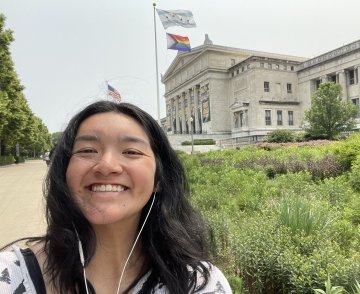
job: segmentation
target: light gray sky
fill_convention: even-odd
[[[155,55],[154,42],[153,1],[143,0],[124,1],[116,0],[0,0],[0,10],[7,18],[6,27],[14,31],[15,40],[11,46],[12,57],[21,82],[26,88],[24,92],[32,110],[48,127],[50,132],[62,131],[73,114],[92,101],[106,98],[106,80],[121,93],[123,100],[138,105],[151,114],[157,119]],[[221,0],[194,0],[190,1],[170,0],[156,0],[157,8],[166,10],[185,9],[192,11],[197,24],[196,28],[169,27],[166,31],[178,35],[188,36],[192,47],[202,45],[206,32],[214,44],[239,48],[307,57],[313,57],[360,39],[360,0]],[[166,39],[165,32],[156,14],[159,66],[159,74],[164,73],[175,57],[178,51],[166,49]],[[160,82],[160,99],[161,117],[165,116],[164,86]]]

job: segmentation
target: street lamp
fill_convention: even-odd
[[[193,126],[192,128],[193,122],[193,118],[191,115],[190,120],[190,126],[191,142],[191,154],[193,154],[194,150],[194,146],[193,131]]]

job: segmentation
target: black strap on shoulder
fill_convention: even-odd
[[[41,271],[39,264],[34,253],[28,248],[26,249],[21,249],[21,252],[24,258],[27,267],[32,281],[35,287],[36,291],[37,294],[46,294],[46,290],[43,277]]]

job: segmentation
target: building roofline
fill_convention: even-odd
[[[302,63],[297,71],[301,71],[309,68],[337,58],[340,56],[346,55],[356,51],[360,50],[360,40],[358,40],[340,47],[317,56]]]

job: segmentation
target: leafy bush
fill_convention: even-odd
[[[357,155],[355,159],[352,163],[351,169],[351,173],[349,175],[349,179],[352,186],[356,191],[360,192],[360,154],[358,155]]]
[[[331,276],[331,282],[351,293],[354,282],[360,278],[360,204],[359,191],[353,189],[350,180],[357,173],[353,159],[353,171],[344,173],[340,154],[351,154],[347,152],[338,152],[345,146],[352,145],[345,141],[338,141],[330,145],[313,147],[277,148],[270,151],[254,147],[242,148],[238,150],[225,150],[193,155],[181,154],[190,183],[192,203],[199,209],[211,227],[213,238],[210,244],[214,262],[223,270],[231,284],[234,293],[260,294],[291,293],[314,293],[313,289],[322,288],[327,277]]]
[[[275,143],[279,143],[292,142],[296,139],[295,138],[293,131],[288,130],[284,129],[278,129],[280,130],[275,130],[267,134],[266,141],[268,142]]]
[[[189,141],[184,141],[180,144],[184,146],[189,145],[193,145],[191,144],[198,145],[215,145],[216,143],[216,141],[212,139],[194,139],[193,142]]]
[[[236,262],[236,268],[240,268],[240,274],[245,288],[251,293],[313,293],[312,289],[321,285],[321,281],[326,279],[327,274],[331,275],[336,283],[350,289],[354,279],[360,275],[360,253],[353,252],[351,257],[344,256],[336,243],[328,239],[320,232],[307,236],[301,234],[291,235],[286,227],[277,225],[277,222],[260,215],[242,222],[237,232],[233,255]]]
[[[7,165],[15,163],[15,158],[12,156],[0,156],[0,166]]]
[[[346,176],[342,175],[342,176],[326,178],[323,181],[317,182],[316,191],[317,197],[326,201],[331,205],[335,205],[342,208],[348,206],[352,198],[354,193],[349,184]]]
[[[360,225],[360,199],[359,195],[357,195],[353,197],[353,198],[349,203],[347,207],[345,208],[345,212],[346,218],[350,221],[355,225],[359,225]],[[359,226],[359,230],[360,230],[360,226]]]
[[[323,158],[319,159],[309,159],[307,162],[307,168],[312,175],[313,179],[316,180],[322,180],[326,178],[339,176],[342,172],[342,170],[341,166],[338,161],[334,155],[325,155]]]
[[[26,162],[25,161],[25,157],[21,156],[15,156],[15,163],[17,164]]]
[[[338,158],[344,170],[350,170],[352,163],[360,153],[360,134],[358,133],[351,136],[343,142],[340,142],[343,144],[339,144],[335,147],[334,152],[335,154]]]

